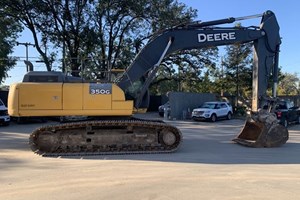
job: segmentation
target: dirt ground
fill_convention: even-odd
[[[232,143],[231,139],[235,137],[243,127],[244,121],[235,119],[222,121],[216,123],[185,121],[166,121],[181,129],[183,136],[183,141],[178,151],[170,154],[122,155],[47,158],[36,155],[28,147],[28,137],[31,131],[37,127],[45,124],[12,124],[7,127],[0,127],[0,200],[48,200],[63,199],[78,200],[103,199],[118,200],[122,199],[135,200],[160,200],[181,199],[185,200],[204,199],[244,199],[276,199],[300,199],[300,125],[294,125],[289,127],[290,138],[287,144],[278,148],[248,148]]]

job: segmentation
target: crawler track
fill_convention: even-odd
[[[167,153],[176,151],[181,143],[181,132],[175,127],[167,124],[161,121],[154,121],[134,119],[128,120],[103,120],[68,123],[41,127],[35,130],[30,136],[29,143],[32,150],[39,155],[48,156],[82,156],[89,155],[122,154],[145,153]]]

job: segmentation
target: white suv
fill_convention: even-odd
[[[10,121],[10,115],[9,117],[7,109],[6,107],[0,98],[0,124],[7,125],[9,125]]]
[[[193,110],[192,114],[192,118],[195,120],[209,120],[213,122],[217,121],[217,119],[222,118],[231,119],[232,117],[233,112],[232,107],[229,102],[222,102],[216,101],[214,102],[206,102],[200,106],[200,107]]]

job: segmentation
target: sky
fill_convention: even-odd
[[[211,1],[203,0],[178,0],[188,6],[198,10],[198,15],[197,20],[206,21],[231,17],[238,17],[261,14],[268,10],[272,10],[275,14],[280,27],[280,34],[282,39],[282,43],[280,47],[279,66],[281,66],[283,72],[294,73],[300,73],[300,25],[300,0],[253,0],[249,1],[239,0],[209,0]],[[257,25],[260,23],[260,19],[255,20],[239,21],[244,25]]]
[[[264,13],[265,11],[270,10],[274,12],[278,21],[280,28],[280,34],[282,38],[282,43],[280,49],[279,64],[282,68],[282,72],[297,73],[300,75],[300,33],[300,0],[254,0],[250,1],[238,0],[192,0],[177,0],[182,3],[197,10],[198,17],[194,20],[208,21],[232,17],[240,17]],[[7,75],[11,76],[5,80],[4,84],[8,85],[15,82],[21,82],[23,77],[26,72],[26,68],[23,61],[26,59],[26,49],[24,45],[15,46],[14,52],[11,56],[16,56],[20,58],[15,68],[9,71]],[[38,59],[38,54],[34,48],[28,45],[28,55],[29,59],[33,64],[36,70],[45,71],[46,69],[42,63],[35,63]],[[26,42],[33,43],[30,32],[25,30],[17,42]],[[242,25],[246,26],[251,25],[259,25],[261,19],[250,20],[241,21]]]

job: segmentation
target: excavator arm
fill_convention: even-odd
[[[134,104],[135,108],[148,107],[149,99],[149,95],[148,88],[163,58],[174,52],[181,50],[195,49],[215,46],[228,45],[238,43],[252,43],[254,47],[252,86],[252,114],[247,120],[244,127],[241,132],[233,141],[244,146],[255,147],[276,147],[286,143],[289,137],[288,130],[277,123],[277,118],[271,113],[263,110],[259,110],[266,96],[268,85],[269,76],[273,73],[273,97],[276,97],[276,91],[278,79],[278,69],[279,49],[281,42],[279,31],[279,26],[274,13],[270,11],[267,11],[261,15],[259,15],[237,18],[230,18],[206,22],[194,22],[189,24],[181,25],[157,34],[142,50],[137,56],[134,61],[126,71],[117,84],[124,90],[127,98],[134,100]],[[255,17],[261,17],[261,22],[259,27],[214,27],[217,25],[236,22],[234,21],[248,19]]]
[[[268,77],[273,71],[274,77],[274,85],[276,86],[277,80],[278,58],[279,46],[281,42],[279,32],[279,27],[274,12],[267,11],[261,15],[257,15],[238,18],[230,18],[206,22],[193,22],[189,24],[181,25],[164,31],[158,34],[148,42],[148,43],[141,51],[123,75],[118,81],[118,85],[125,91],[127,98],[135,100],[135,108],[147,107],[149,102],[148,87],[153,79],[158,67],[164,58],[174,52],[181,50],[196,49],[214,46],[228,45],[238,43],[247,43],[252,42],[254,47],[253,87],[253,93],[252,110],[257,112],[259,105],[259,98],[265,95],[268,85]],[[254,17],[261,17],[261,22],[259,27],[215,27],[215,25],[230,23],[240,20],[245,20]]]

